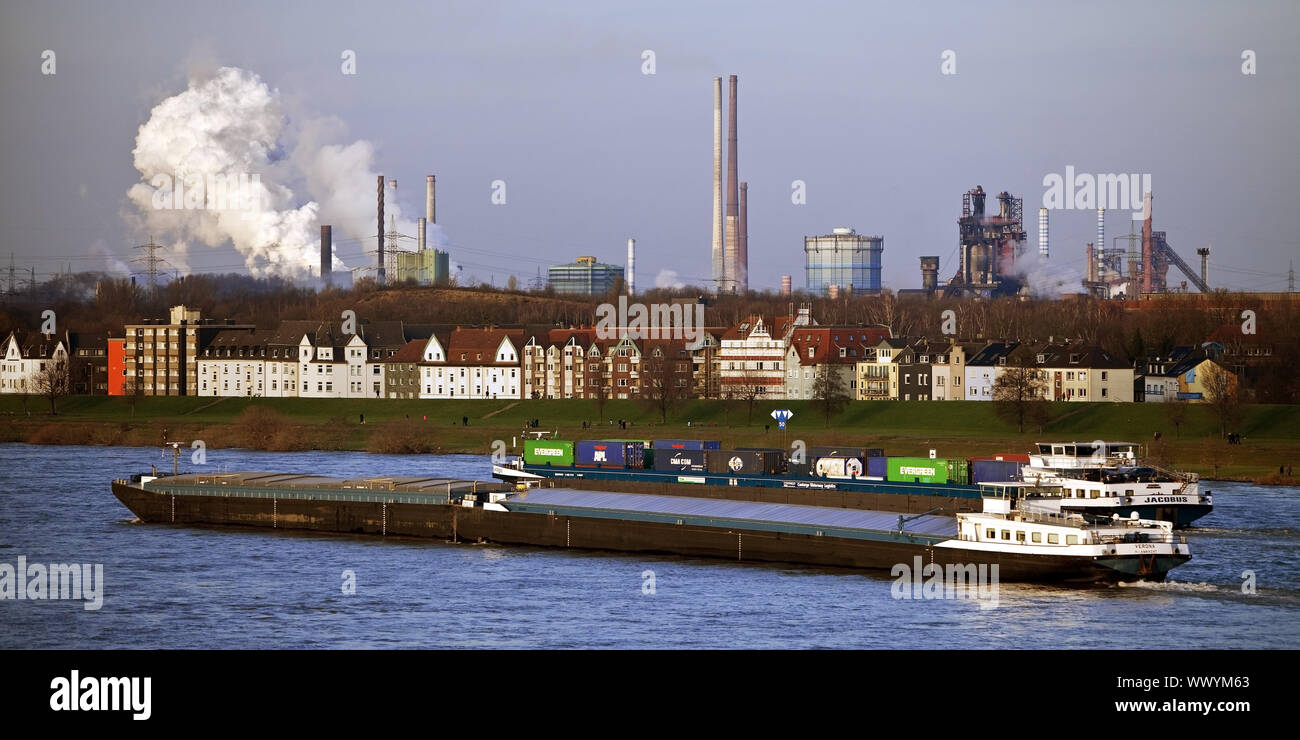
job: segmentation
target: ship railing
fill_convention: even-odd
[[[1175,544],[1179,542],[1185,543],[1185,537],[1176,536],[1171,533],[1154,533],[1147,531],[1129,533],[1122,535],[1109,535],[1093,534],[1090,544],[1128,544],[1139,543],[1162,544]]]

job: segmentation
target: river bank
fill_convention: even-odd
[[[60,400],[58,414],[50,415],[40,399],[32,397],[24,407],[18,398],[0,398],[0,442],[58,445],[157,446],[169,439],[189,447],[198,439],[207,450],[240,448],[273,451],[357,451],[404,454],[451,453],[489,454],[495,449],[518,450],[525,429],[569,439],[609,437],[640,438],[685,437],[719,439],[724,447],[852,444],[884,448],[889,455],[926,455],[934,448],[940,457],[964,457],[1029,451],[1036,440],[1122,440],[1143,442],[1152,458],[1212,480],[1232,480],[1275,486],[1300,486],[1300,478],[1286,475],[1286,466],[1300,467],[1300,424],[1294,424],[1295,406],[1255,406],[1245,409],[1238,423],[1244,444],[1231,446],[1219,439],[1215,421],[1201,408],[1191,407],[1175,429],[1157,404],[1053,404],[1051,421],[1041,429],[1019,433],[993,416],[991,404],[974,402],[857,402],[830,416],[809,401],[747,403],[734,401],[682,401],[665,416],[642,401],[607,401],[602,415],[595,401],[571,400],[443,401],[74,397]],[[788,408],[796,414],[784,434],[768,416],[773,408]]]

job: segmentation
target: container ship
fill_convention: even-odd
[[[720,442],[707,440],[619,440],[525,440],[522,456],[494,464],[493,475],[501,480],[525,485],[552,479],[570,488],[636,492],[913,513],[937,510],[945,514],[981,511],[981,483],[1029,481],[1061,487],[1063,495],[1051,503],[1061,511],[1104,517],[1115,515],[1169,521],[1180,529],[1213,510],[1210,492],[1199,493],[1196,475],[1164,470],[1139,462],[1133,443],[1037,443],[1037,454],[1009,454],[967,459],[886,457],[881,449],[850,447],[811,447],[801,461],[778,448],[721,449]]]
[[[738,561],[891,570],[916,561],[951,574],[989,565],[998,580],[1090,583],[1164,579],[1168,571],[1192,557],[1185,540],[1174,535],[1168,522],[1115,517],[1100,523],[1075,513],[1028,511],[1026,501],[1053,494],[1053,488],[1021,483],[986,485],[980,489],[980,511],[945,515],[935,512],[908,515],[863,509],[655,494],[573,489],[549,480],[526,488],[504,483],[425,477],[376,477],[341,479],[308,474],[243,472],[133,476],[111,482],[117,499],[145,523],[215,527],[253,527],[331,533],[705,557]]]

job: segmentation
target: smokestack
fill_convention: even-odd
[[[711,251],[712,263],[712,274],[715,285],[715,292],[719,293],[723,292],[725,281],[725,269],[723,235],[722,164],[722,77],[714,77],[714,115],[712,233]]]
[[[626,281],[627,295],[631,296],[635,295],[635,239],[629,238],[627,242],[627,277]]]
[[[384,251],[384,175],[377,175],[378,222],[377,241],[377,258],[378,262],[377,281],[380,285],[384,285],[386,278]]]
[[[1210,247],[1198,248],[1197,253],[1201,258],[1201,269],[1200,271],[1202,283],[1208,286],[1208,257],[1210,253]]]
[[[417,221],[417,239],[418,249],[421,253],[426,250],[426,235],[427,221],[425,217],[420,217]]]
[[[735,292],[739,289],[738,219],[737,117],[737,75],[729,75],[729,84],[727,174],[727,192],[725,225],[724,268],[728,291]]]
[[[792,292],[792,275],[781,275],[781,282],[780,295],[785,296],[790,296]]]
[[[1039,209],[1038,233],[1039,247],[1039,253],[1041,258],[1045,259],[1049,258],[1049,222],[1048,209],[1044,207]]]
[[[332,283],[332,225],[322,225],[320,228],[320,277],[323,283]]]
[[[739,222],[738,226],[739,233],[737,263],[737,291],[745,294],[748,290],[747,234],[747,182],[740,182],[738,214]]]
[[[426,178],[426,223],[431,224],[436,223],[436,209],[435,192],[436,182],[435,175],[429,174]]]
[[[1096,264],[1094,258],[1094,245],[1091,243],[1087,243],[1085,249],[1085,281],[1090,283],[1096,281],[1097,277],[1095,273],[1096,269]]]
[[[1152,286],[1152,193],[1148,191],[1144,194],[1143,207],[1144,217],[1142,231],[1142,251],[1141,255],[1143,270],[1141,288],[1141,293],[1150,293]]]
[[[1097,213],[1097,240],[1094,244],[1095,255],[1094,280],[1101,280],[1102,276],[1104,257],[1103,252],[1106,246],[1105,237],[1105,208],[1098,208]]]

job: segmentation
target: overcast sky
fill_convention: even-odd
[[[803,287],[803,237],[843,226],[884,236],[884,284],[893,288],[919,287],[918,256],[940,254],[944,280],[954,273],[961,194],[976,185],[1024,196],[1029,248],[1036,249],[1037,214],[1048,173],[1150,173],[1157,230],[1193,265],[1198,247],[1211,246],[1211,284],[1237,289],[1285,290],[1288,260],[1300,258],[1295,199],[1300,192],[1300,2],[870,3],[642,2],[185,3],[166,2],[6,2],[0,10],[1,262],[13,251],[19,270],[103,269],[107,254],[126,261],[143,236],[127,227],[127,189],[142,180],[131,159],[137,131],[157,103],[186,89],[187,69],[231,65],[254,72],[279,93],[291,122],[333,115],[347,124],[347,140],[367,139],[377,147],[375,169],[401,183],[399,200],[408,213],[422,213],[424,174],[438,174],[438,218],[465,273],[502,284],[512,272],[526,283],[541,267],[587,253],[621,265],[628,236],[638,238],[638,284],[646,286],[665,269],[696,283],[710,275],[712,77],[739,74],[739,174],[748,182],[751,288],[775,288],[784,273]],[[1095,238],[1095,212],[1052,212],[1052,265],[1081,273],[1085,243]],[[228,246],[192,248],[190,269],[226,271],[243,260]],[[352,267],[363,261],[361,243],[340,240],[340,256]],[[1129,231],[1129,214],[1115,211],[1107,220],[1108,237]],[[342,75],[340,54],[355,50],[358,74]],[[56,75],[42,75],[42,51],[56,52]],[[807,204],[791,203],[793,180],[806,182]],[[493,180],[506,182],[506,204],[491,204]],[[944,50],[956,52],[956,75],[941,74]],[[655,75],[642,75],[644,49],[655,52]],[[1244,49],[1255,54],[1256,74],[1242,74]]]

